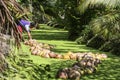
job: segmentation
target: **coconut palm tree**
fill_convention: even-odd
[[[92,9],[95,8],[99,8],[103,9],[104,7],[104,11],[99,15],[90,21],[89,25],[92,29],[93,32],[95,36],[88,41],[88,44],[92,41],[97,37],[99,36],[103,38],[107,43],[108,44],[109,43],[114,43],[110,41],[116,41],[117,39],[117,43],[115,42],[114,44],[118,44],[120,37],[119,35],[120,31],[120,0],[81,0],[80,3],[79,7],[78,7],[82,15],[83,14],[89,9],[92,8]],[[115,46],[112,46],[112,51],[114,51],[113,48]],[[117,50],[118,54],[120,51]],[[104,43],[104,47],[105,45],[106,43]]]
[[[7,44],[7,40],[11,38],[11,37],[14,38],[15,42],[15,45],[19,47],[20,45],[20,40],[21,40],[19,31],[18,31],[16,22],[17,18],[21,16],[20,14],[23,14],[23,11],[19,4],[14,0],[0,0],[0,47],[1,45],[0,52],[0,71],[3,71],[1,70],[5,67],[3,67],[5,63],[5,57],[4,57],[8,52],[5,51],[9,51],[10,47],[9,49],[9,44]]]
[[[117,8],[115,7],[120,8],[120,0],[79,0],[79,4],[80,2],[79,6],[80,12],[83,12],[90,7],[100,6],[99,7],[102,5],[103,5],[108,8]]]
[[[106,9],[101,15],[96,18],[95,18],[90,22],[90,26],[92,26],[93,30],[95,33],[96,34],[98,33],[103,35],[107,37],[110,36],[110,33],[115,34],[120,32],[120,0],[85,0],[82,2],[81,0],[81,3],[79,7],[80,11],[80,12],[84,14],[85,11],[89,8],[93,7],[97,7],[105,6],[106,8]],[[105,7],[101,7],[103,8]]]
[[[21,15],[19,14],[23,14],[23,10],[22,9],[19,5],[15,0],[0,0],[0,22],[1,20],[0,25],[0,29],[1,33],[8,34],[15,38],[16,44],[17,45],[19,46],[20,44],[20,39],[19,34],[16,23],[17,18]]]

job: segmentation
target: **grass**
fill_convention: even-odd
[[[53,45],[55,45],[55,49],[54,47],[53,51],[59,54],[64,54],[68,52],[68,51],[77,52],[87,52],[100,53],[104,53],[106,52],[99,51],[95,49],[88,47],[87,47],[84,45],[78,45],[76,42],[70,41],[67,40],[67,33],[68,35],[67,31],[61,29],[51,28],[45,25],[40,25],[40,29],[38,30],[34,30],[31,32],[33,37],[33,39],[35,39],[39,42],[47,43]],[[110,53],[105,53],[108,55],[108,59],[104,61],[103,61],[101,65],[99,65],[98,70],[97,72],[89,75],[85,75],[80,79],[83,80],[120,80],[120,58],[117,56],[113,55]],[[30,54],[29,49],[29,47],[22,44],[22,49],[23,53],[25,53],[30,55],[30,59],[32,59],[35,64],[49,64],[51,65],[51,69],[52,69],[50,73],[48,73],[52,75],[50,76],[54,76],[56,72],[59,68],[70,66],[70,62],[71,64],[75,61],[69,61],[67,62],[66,60],[56,59],[42,58],[39,56],[35,56]],[[49,78],[46,78],[44,79],[41,80],[49,80],[47,79]],[[50,80],[56,80],[54,79],[49,79]],[[26,35],[24,35],[25,37],[26,39]],[[45,77],[47,77],[46,75]]]

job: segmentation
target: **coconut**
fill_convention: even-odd
[[[94,70],[95,69],[90,68],[92,69],[88,69],[85,71],[89,74],[92,74]]]
[[[103,59],[107,58],[107,55],[105,54],[101,54],[101,55]]]
[[[32,39],[31,41],[32,43],[36,43],[38,42],[34,39]]]
[[[70,57],[67,53],[67,55],[63,55],[63,59],[70,59]]]
[[[41,49],[40,51],[38,48],[37,53],[36,55],[40,55]]]
[[[53,45],[49,45],[50,49],[53,49],[55,47]]]
[[[25,45],[29,45],[29,42],[27,41],[24,42]]]
[[[85,67],[86,65],[86,60],[82,60],[78,63],[81,67]]]
[[[98,59],[102,59],[102,56],[100,54],[96,54],[96,58]]]
[[[68,78],[67,72],[63,69],[59,69],[57,73],[56,78],[66,79],[65,80]]]
[[[43,56],[44,54],[44,52],[42,51],[40,51],[39,56]]]
[[[73,53],[69,55],[70,59],[76,60],[76,54],[73,54]]]
[[[41,56],[45,58],[50,58],[49,54],[45,53],[45,54]]]
[[[57,54],[56,57],[58,59],[62,59],[64,57],[60,54]]]
[[[30,51],[32,52],[35,48],[36,47],[30,47]]]
[[[81,75],[78,71],[74,70],[71,69],[69,72],[68,77],[69,75],[69,79],[74,80],[80,80],[80,77]]]
[[[29,46],[33,46],[33,43],[31,42],[30,41]]]
[[[76,60],[79,61],[82,59],[85,54],[86,53],[75,53],[76,55]]]
[[[70,51],[66,54],[69,55],[73,54],[74,53]]]
[[[65,72],[61,72],[59,75],[59,78],[63,79],[67,79],[68,76],[67,75]]]
[[[35,55],[37,54],[37,50],[33,50],[35,51],[31,51],[33,52],[30,54]]]
[[[55,52],[50,52],[49,54],[50,58],[56,58],[57,54],[53,53]]]
[[[37,44],[35,43],[33,44],[31,45],[33,46],[37,46]]]
[[[87,68],[88,66],[91,67],[92,65],[93,64],[89,61],[87,62],[86,63]]]
[[[44,44],[43,47],[47,49],[50,49],[50,46],[48,44]]]
[[[94,65],[97,66],[99,66],[97,65],[101,63],[101,60],[97,59],[94,60]]]
[[[51,51],[46,49],[41,50],[45,53],[49,54]]]
[[[83,70],[80,71],[80,72],[82,76],[85,72]]]

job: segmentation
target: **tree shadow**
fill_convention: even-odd
[[[77,62],[72,60],[62,60],[62,61],[58,61],[58,62],[53,63],[53,64],[49,65],[49,64],[41,64],[38,67],[36,67],[36,72],[40,74],[37,74],[40,79],[40,80],[58,80],[58,79],[55,79],[55,76],[56,76],[58,70],[62,68],[71,67],[72,66],[71,64],[73,64],[74,62]],[[46,67],[48,67],[46,68]],[[59,79],[60,80],[60,79]],[[62,80],[62,79],[61,80]]]
[[[32,38],[38,40],[67,40],[67,32],[63,32],[62,30],[62,32],[58,31],[60,32],[56,31],[57,32],[53,31],[55,32],[47,31],[32,31],[31,34],[32,34]],[[27,35],[25,35],[25,38],[27,38]]]
[[[76,53],[81,52],[79,53],[88,52],[99,53],[103,53],[103,52],[89,47],[87,47],[84,45],[80,45],[74,44],[76,45],[72,44],[73,45],[69,44],[68,45],[62,46],[63,47],[58,49],[58,47],[56,50],[56,48],[52,50],[55,52],[61,53],[59,52],[64,53],[66,53],[70,51]]]

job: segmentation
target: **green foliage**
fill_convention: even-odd
[[[114,54],[120,56],[119,52],[120,53],[119,47],[120,49],[120,37],[118,37],[119,35],[116,37],[114,35],[114,37],[110,39],[111,40],[107,42],[98,49],[105,51],[109,51]]]
[[[76,43],[85,43],[90,46],[93,47],[101,49],[99,50],[104,50],[103,48],[106,48],[102,46],[105,46],[110,40],[110,46],[106,45],[109,47],[113,46],[112,45],[110,39],[111,41],[111,38],[118,35],[120,31],[120,10],[120,5],[119,7],[120,1],[118,0],[65,0],[43,0],[39,1],[37,0],[33,0],[32,3],[35,11],[34,16],[38,15],[36,21],[43,21],[40,19],[44,18],[47,22],[49,20],[51,21],[47,24],[54,27],[56,27],[63,28],[68,30],[68,39],[71,40],[75,40],[78,42]],[[47,21],[45,18],[45,12],[49,18]],[[96,34],[98,36],[99,36],[98,38],[94,38]],[[109,49],[105,49],[105,50],[110,51],[112,50],[108,48]],[[78,37],[80,37],[80,38],[76,40]],[[87,24],[87,27],[83,27],[86,26]],[[39,10],[40,12],[37,11]],[[117,44],[116,42],[115,44]],[[112,51],[114,51],[113,49]],[[38,18],[39,17],[41,18]]]
[[[119,6],[120,2],[119,0],[82,0],[84,1],[81,0],[81,2],[78,8],[79,8],[80,12],[84,13],[88,8],[93,7],[97,7],[95,6],[99,7],[97,6],[101,7],[99,6],[103,5],[108,8],[117,8],[115,7],[120,8],[120,4]]]
[[[24,11],[23,10],[18,3],[14,0],[6,0],[8,1],[4,0],[5,1],[1,0],[0,3],[0,22],[1,20],[0,25],[0,33],[7,34],[5,35],[10,35],[15,38],[15,40],[16,44],[14,45],[20,46],[20,35],[19,37],[20,33],[18,31],[16,23],[16,21],[18,17],[18,15],[24,14]]]
[[[104,15],[100,17],[96,18],[95,19],[91,21],[90,26],[92,27],[94,34],[96,34],[103,38],[107,44],[106,43],[105,46],[101,41],[97,40],[94,41],[99,41],[100,44],[102,44],[104,45],[102,45],[101,45],[102,49],[100,50],[106,50],[118,55],[119,51],[117,47],[115,47],[114,44],[119,44],[118,42],[119,42],[119,35],[118,35],[120,31],[119,26],[120,28],[120,23],[119,25],[120,21],[120,18],[119,20],[120,16],[119,11],[117,10],[113,10],[115,11],[108,11],[107,14]],[[109,43],[110,44],[107,43],[108,41]],[[98,47],[99,49],[100,47],[100,46]],[[117,36],[118,38],[116,38]],[[113,41],[114,43],[113,45]],[[106,48],[107,47],[109,48]]]
[[[92,47],[97,49],[102,46],[105,42],[104,39],[99,36],[96,36],[92,37],[89,41],[88,39],[87,46]]]
[[[111,38],[112,35],[115,35],[119,33],[120,31],[119,26],[120,28],[119,24],[120,20],[120,16],[119,11],[115,10],[117,11],[108,11],[107,14],[104,15],[97,18],[96,18],[90,22],[90,26],[91,26],[94,32],[94,34],[98,34],[104,38],[107,39]]]
[[[63,61],[62,60],[58,62],[52,62],[52,64],[45,64],[47,63],[41,64],[37,64],[33,63],[33,60],[31,60],[29,55],[26,54],[28,53],[24,53],[23,55],[23,53],[18,55],[14,54],[11,56],[10,56],[6,59],[8,62],[8,67],[4,73],[0,75],[0,79],[11,80],[11,79],[28,80],[46,80],[51,79],[49,80],[55,79],[55,76],[58,70],[58,69],[68,67],[70,67],[72,63],[76,61],[69,61],[71,60]]]
[[[21,53],[12,53],[14,54],[10,56],[12,57],[8,57],[7,60],[9,64],[9,66],[8,70],[5,71],[4,74],[1,74],[0,72],[0,80],[4,79],[9,80],[45,80],[56,80],[55,78],[56,72],[57,74],[58,69],[62,68],[71,67],[71,63],[72,64],[76,61],[70,60],[52,59],[46,58],[42,58],[38,56],[31,55],[29,51],[29,47],[24,45],[22,45],[22,51],[20,48],[19,52]],[[35,40],[36,38],[37,40],[37,41],[46,43],[54,45],[56,45],[55,49],[54,50],[55,52],[64,54],[65,53],[69,52],[67,51],[80,52],[87,52],[100,53],[104,53],[94,49],[86,47],[85,45],[77,45],[75,42],[71,41],[67,41],[66,37],[68,32],[61,29],[52,28],[45,25],[41,25],[40,24],[41,28],[40,30],[34,30],[33,29],[32,34]],[[103,63],[99,65],[97,71],[94,73],[89,75],[83,75],[81,78],[81,79],[86,80],[119,80],[120,68],[120,63],[119,65],[120,59],[120,58],[116,56],[109,53],[106,53],[108,55],[108,59],[104,61],[101,62]]]
[[[76,39],[76,42],[79,44],[87,44],[87,41],[93,37],[93,35],[94,37],[93,32],[90,26],[85,26],[85,28],[86,29],[82,30],[80,37]]]
[[[82,0],[78,7],[81,13],[81,14],[85,14],[89,9],[94,9],[99,11],[96,13],[92,13],[97,16],[91,18],[93,19],[90,20],[88,25],[90,26],[93,33],[93,37],[92,35],[90,40],[89,38],[86,42],[87,42],[87,46],[89,46],[100,49],[100,50],[109,51],[115,54],[118,54],[119,52],[118,48],[116,47],[115,46],[114,44],[116,44],[117,47],[119,45],[119,38],[120,38],[118,34],[119,34],[120,30],[120,11],[119,13],[120,8],[119,3],[120,5],[120,1],[116,0],[107,0],[109,1],[101,0],[95,0],[97,1],[91,0],[84,0],[83,2]],[[83,40],[81,41],[85,41],[84,36],[81,36]]]

